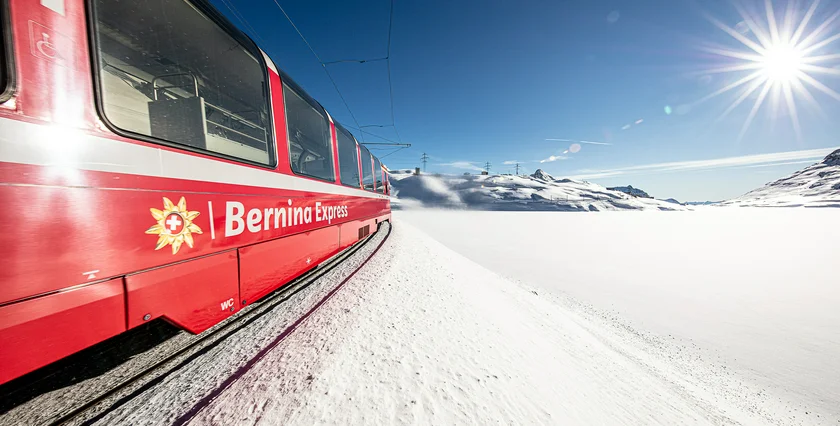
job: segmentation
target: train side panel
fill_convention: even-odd
[[[179,327],[193,333],[199,333],[230,316],[239,309],[238,269],[237,254],[235,250],[225,252],[136,274],[126,275],[126,299],[128,328],[132,328],[154,319],[162,317]]]
[[[243,304],[251,303],[255,301],[291,280],[295,277],[311,269],[339,251],[339,233],[338,226],[329,227],[239,249],[240,263],[240,297]]]
[[[125,331],[125,306],[122,277],[68,290],[6,306],[0,307],[0,366],[0,385],[5,382]]]
[[[191,332],[201,332],[376,230],[377,222],[391,218],[389,197],[341,185],[334,124],[330,125],[336,182],[328,182],[293,174],[290,160],[282,80],[274,64],[265,57],[277,165],[269,167],[116,134],[96,110],[85,1],[41,2],[10,0],[16,82],[14,97],[0,105],[0,193],[5,208],[0,209],[0,284],[0,384],[153,319],[162,318]],[[63,4],[60,11],[43,4]]]

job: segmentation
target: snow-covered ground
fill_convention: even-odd
[[[618,190],[610,190],[597,184],[569,179],[557,179],[539,169],[531,176],[497,175],[413,175],[404,171],[391,171],[390,176],[398,207],[430,207],[465,208],[482,210],[529,211],[596,211],[619,210],[687,210],[684,206],[664,201],[633,196]]]
[[[588,214],[419,211],[395,213],[395,229],[380,251],[333,297],[269,351],[264,350],[288,324],[329,291],[341,274],[306,290],[276,313],[265,317],[104,420],[102,424],[165,424],[178,418],[261,351],[265,355],[192,418],[190,424],[630,424],[780,424],[838,424],[836,405],[820,404],[790,393],[778,393],[728,363],[727,352],[719,358],[708,354],[699,342],[649,332],[598,306],[609,299],[593,297],[598,303],[586,303],[559,291],[558,282],[585,294],[621,294],[646,282],[653,288],[674,287],[660,297],[650,295],[661,291],[638,290],[647,296],[629,301],[646,308],[683,303],[670,317],[653,316],[664,322],[684,323],[681,312],[707,319],[727,310],[702,311],[728,303],[723,296],[733,292],[721,284],[707,283],[716,289],[713,303],[683,275],[721,276],[707,264],[680,271],[666,263],[679,257],[679,244],[662,245],[663,240],[680,241],[674,222],[654,220],[686,214],[644,212]],[[837,363],[824,366],[817,389],[831,402],[837,399],[830,391]],[[836,321],[818,333],[823,340],[813,344],[814,356],[836,344]],[[767,300],[781,280],[775,279],[751,299],[756,306],[781,308]],[[601,218],[604,222],[576,222],[581,229],[558,233],[547,222],[569,227],[568,218]],[[761,334],[776,324],[770,311],[768,325],[756,325],[748,339],[762,346]],[[622,232],[635,234],[636,249],[619,247]],[[765,354],[770,357],[798,343],[794,341],[778,342]],[[752,259],[747,252],[726,270],[738,278],[737,266]],[[516,266],[518,278],[513,281],[495,272]],[[825,290],[825,299],[808,306],[816,312],[835,293]],[[779,266],[750,264],[745,270],[783,269]],[[674,294],[695,291],[689,302],[674,299]],[[789,251],[785,258],[798,263],[803,257]],[[720,250],[700,258],[714,263]],[[476,245],[459,245],[455,242],[475,238]],[[820,263],[819,254],[812,253],[812,262],[799,267]],[[803,299],[789,296],[788,304],[801,304]],[[835,235],[825,234],[824,250]],[[657,234],[648,244],[641,234]],[[735,330],[729,340],[746,338]],[[782,235],[791,245],[804,242]],[[508,225],[510,232],[487,226]],[[549,286],[540,277],[554,276]],[[661,252],[658,262],[646,258]],[[654,262],[660,272],[645,269]],[[802,324],[793,318],[785,326]],[[538,276],[520,272],[540,270]],[[803,281],[803,293],[812,293]],[[482,266],[492,256],[494,264]],[[607,239],[610,229],[618,235]]]
[[[754,385],[763,398],[800,408],[795,420],[814,419],[815,412],[831,419],[830,425],[840,421],[840,274],[837,267],[840,256],[838,213],[835,209],[770,209],[721,207],[685,212],[606,212],[595,214],[571,214],[536,212],[397,211],[395,222],[413,224],[458,253],[499,274],[539,288],[541,294],[567,295],[628,321],[630,326],[696,351],[697,356]]]

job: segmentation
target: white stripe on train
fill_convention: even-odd
[[[387,199],[386,195],[372,193],[362,190],[254,168],[178,152],[90,135],[73,128],[56,125],[38,125],[0,117],[0,161],[41,166],[58,166],[58,170],[66,170],[71,177],[74,169],[158,177],[289,190],[314,192],[325,194]]]

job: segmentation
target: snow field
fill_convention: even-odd
[[[603,314],[594,315],[634,330],[645,330],[647,338],[677,345],[667,356],[676,359],[697,359],[712,370],[707,377],[692,374],[698,382],[736,402],[753,393],[756,400],[748,403],[771,419],[832,424],[840,422],[840,296],[836,267],[840,252],[840,229],[836,227],[837,212],[831,209],[706,208],[691,212],[605,212],[593,214],[568,214],[529,212],[400,211],[394,214],[396,223],[410,222],[455,251],[493,271],[538,288],[540,293],[580,301]],[[684,371],[694,371],[690,364]]]
[[[449,250],[409,224],[398,220],[390,239],[379,253],[334,297],[195,419],[194,424],[643,424],[801,424],[771,418],[754,408],[762,402],[754,398],[736,399],[734,403],[685,373],[662,356],[664,342],[656,345],[628,327],[590,320],[596,309],[583,309],[511,282]],[[696,375],[707,375],[703,365],[694,366]]]
[[[333,297],[192,419],[191,424],[632,424],[835,425],[839,419],[832,415],[832,364],[820,366],[835,343],[832,318],[823,306],[835,303],[827,283],[834,234],[819,232],[827,216],[791,217],[763,209],[772,216],[746,215],[750,209],[709,209],[715,213],[695,212],[575,213],[419,211],[395,212],[393,233],[379,252]],[[265,347],[356,267],[376,244],[373,240],[360,254],[314,285],[100,422],[104,424],[170,424]],[[809,348],[796,340],[779,340],[796,334],[805,342],[814,335],[823,337]],[[790,277],[805,277],[793,292],[785,284]],[[743,347],[765,355],[757,365]],[[777,363],[779,354],[793,363]],[[803,376],[791,382],[791,371]],[[719,262],[739,253],[729,264]]]

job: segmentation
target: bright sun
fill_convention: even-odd
[[[836,64],[840,57],[832,43],[840,39],[835,21],[840,17],[840,10],[823,19],[814,19],[816,26],[812,29],[807,29],[821,0],[814,0],[804,14],[795,7],[797,2],[789,1],[780,24],[775,17],[776,12],[770,0],[764,0],[766,17],[750,15],[738,2],[733,2],[743,21],[733,28],[712,17],[708,17],[713,24],[740,43],[739,49],[709,45],[701,48],[719,57],[718,67],[701,71],[705,75],[720,73],[740,73],[742,77],[702,98],[696,104],[733,90],[737,93],[736,98],[723,113],[725,117],[754,93],[758,94],[741,130],[738,140],[742,139],[756,114],[769,96],[774,111],[783,104],[787,110],[797,136],[801,140],[801,132],[795,98],[803,99],[818,112],[823,112],[809,88],[840,101],[840,94],[815,76],[840,77],[840,65]]]
[[[787,43],[779,43],[766,49],[760,61],[762,71],[767,79],[775,84],[789,84],[798,78],[799,74],[802,70],[802,61],[803,55],[800,49]]]

